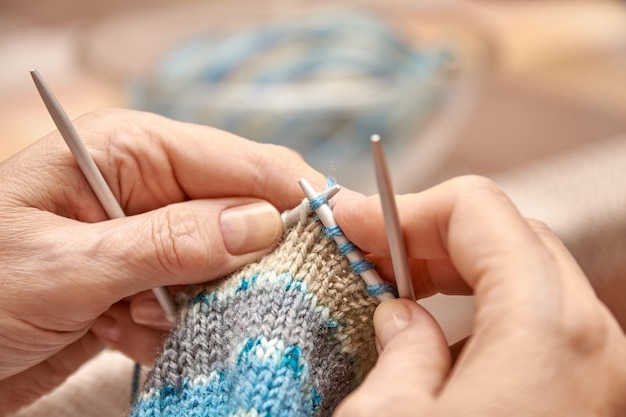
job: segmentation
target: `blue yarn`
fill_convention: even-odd
[[[384,284],[369,285],[368,284],[366,288],[368,293],[373,296],[376,296],[380,295],[384,293],[390,293],[397,297],[397,291],[396,289],[392,284],[388,283],[382,283]]]
[[[323,230],[324,234],[328,237],[334,238],[335,237],[339,237],[344,235],[343,232],[339,226],[333,226],[331,227],[325,227]]]
[[[286,289],[289,290],[293,288],[299,291],[304,291],[304,284],[302,280],[297,280],[292,278],[291,275],[287,273],[288,276],[291,277],[287,284]]]
[[[339,323],[335,319],[331,319],[326,322],[326,327],[329,328],[337,328],[339,327]]]
[[[131,384],[131,394],[130,399],[131,405],[134,403],[137,397],[139,390],[139,385],[141,373],[141,364],[137,362],[134,365],[134,366]]]
[[[256,348],[266,349],[271,343],[263,338],[246,340],[232,369],[225,369],[210,376],[206,382],[185,380],[180,387],[167,386],[160,389],[138,403],[133,410],[133,416],[140,417],[154,416],[155,410],[160,410],[159,417],[219,417],[232,416],[244,411],[256,410],[260,416],[281,416],[306,417],[313,416],[320,403],[320,396],[307,379],[307,369],[298,346],[288,346],[283,351],[277,350],[275,355],[266,355],[262,359],[253,353]],[[238,390],[231,390],[234,385]]]
[[[358,260],[360,261],[355,261],[350,263],[350,266],[354,273],[359,274],[368,270],[373,269],[375,268],[374,264],[366,260]]]
[[[241,281],[241,282],[237,291],[243,291],[247,290],[249,286],[255,282],[258,277],[258,275],[254,275],[248,279],[245,276]]]
[[[190,306],[191,305],[199,303],[203,303],[207,305],[211,305],[215,300],[217,296],[215,293],[208,293],[202,292],[197,295],[192,299],[189,302]]]
[[[309,201],[309,207],[312,212],[314,212],[320,207],[325,204],[328,204],[328,200],[325,196],[318,195],[318,196]],[[332,177],[327,177],[326,186],[327,190],[328,189],[332,187],[336,184],[336,179]]]
[[[340,254],[345,256],[346,255],[359,249],[358,248],[358,247],[351,242],[350,241],[346,241],[337,244],[338,249]]]
[[[315,197],[309,201],[309,206],[312,212],[316,210],[323,205],[328,203],[328,199],[324,196],[318,195],[319,196]]]
[[[326,171],[330,159],[338,167],[355,164],[366,150],[366,138],[377,131],[390,143],[402,144],[423,123],[448,91],[449,68],[453,58],[448,50],[440,47],[416,47],[379,16],[357,8],[333,8],[301,16],[287,18],[234,31],[224,30],[199,34],[183,42],[161,58],[149,76],[133,84],[130,103],[135,108],[156,112],[175,119],[210,125],[255,140],[280,144],[297,150],[317,169]],[[355,92],[369,91],[372,100],[362,100]],[[342,82],[350,92],[344,95],[335,87]],[[292,105],[290,97],[298,97]]]

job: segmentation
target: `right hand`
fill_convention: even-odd
[[[374,320],[380,354],[377,364],[360,387],[341,403],[336,412],[337,417],[390,415],[397,416],[484,416],[626,416],[626,339],[618,323],[597,297],[578,265],[556,236],[544,224],[523,218],[507,197],[489,180],[467,177],[450,181],[422,193],[398,197],[398,205],[412,268],[412,277],[419,296],[425,296],[437,291],[451,293],[474,292],[476,305],[473,334],[454,364],[442,332],[432,317],[416,303],[405,300],[388,300],[378,307]],[[386,240],[378,196],[369,198],[341,199],[335,203],[334,213],[346,236],[365,251],[376,255],[383,274],[390,274]]]

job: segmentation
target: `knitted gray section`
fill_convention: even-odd
[[[311,374],[313,381],[323,399],[320,409],[333,409],[337,402],[353,388],[350,383],[346,386],[329,385],[326,381],[354,381],[353,365],[348,355],[341,352],[341,344],[334,336],[337,330],[328,326],[328,320],[324,320],[317,311],[313,310],[306,294],[297,288],[255,288],[253,283],[250,289],[236,293],[233,298],[223,302],[206,303],[202,300],[195,301],[201,310],[196,314],[190,315],[174,329],[154,367],[149,383],[158,389],[168,385],[178,386],[186,378],[194,378],[199,375],[208,375],[212,372],[229,367],[228,361],[244,339],[264,336],[270,339],[279,338],[287,345],[297,345],[301,347],[305,359],[316,372]]]
[[[159,404],[160,395],[173,396],[181,388],[181,396],[188,395],[189,382],[235,368],[246,341],[261,339],[297,348],[305,365],[301,379],[304,387],[313,387],[315,398],[314,412],[316,416],[330,416],[338,403],[354,389],[373,365],[376,357],[372,319],[377,300],[369,295],[362,280],[350,270],[347,260],[339,254],[333,241],[323,233],[320,225],[310,218],[290,230],[277,250],[254,264],[249,265],[227,278],[202,285],[182,295],[181,315],[177,325],[171,333],[144,386],[140,408],[142,413],[153,398]]]

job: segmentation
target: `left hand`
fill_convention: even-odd
[[[55,387],[106,344],[126,352],[139,361],[150,361],[161,343],[163,332],[168,327],[150,289],[158,286],[191,284],[218,278],[270,251],[283,233],[278,211],[297,205],[303,197],[296,181],[302,176],[322,187],[325,178],[304,163],[294,152],[275,146],[255,143],[215,129],[173,121],[147,113],[115,110],[92,113],[77,120],[75,126],[128,217],[109,221],[58,132],[53,133],[0,165],[0,411],[0,416],[17,409]]]

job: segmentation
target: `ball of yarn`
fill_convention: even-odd
[[[382,135],[388,144],[412,138],[414,130],[436,106],[438,99],[444,92],[451,55],[447,50],[439,48],[424,49],[411,46],[392,27],[375,15],[356,9],[334,8],[234,31],[209,32],[185,41],[165,55],[150,75],[133,86],[133,106],[180,120],[210,125],[254,140],[285,145],[297,150],[315,167],[328,172],[328,163],[347,164],[367,152],[367,140],[373,132]]]

